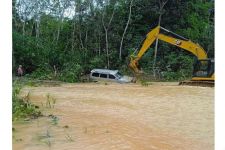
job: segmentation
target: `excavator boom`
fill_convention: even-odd
[[[199,62],[202,62],[199,64],[204,64],[206,59],[209,61],[212,61],[209,59],[207,59],[207,54],[203,48],[198,44],[194,43],[190,40],[185,38],[162,27],[158,26],[156,27],[148,33],[144,41],[143,42],[141,47],[137,54],[133,54],[131,57],[130,63],[129,66],[135,73],[140,73],[138,62],[149,48],[156,39],[158,39],[173,45],[183,49],[191,53],[198,58]],[[214,82],[214,67],[213,69],[213,74],[211,70],[210,72],[210,76],[201,76],[201,75],[193,77],[192,80],[199,81],[204,81],[209,80]],[[162,33],[162,31],[172,35],[172,36],[167,35]]]

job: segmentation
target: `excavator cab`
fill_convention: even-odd
[[[182,81],[178,84],[181,85],[186,85],[199,86],[214,87],[214,79],[215,81],[214,72],[214,59],[198,59],[200,60],[196,60],[193,66],[193,70],[192,79],[189,81]]]
[[[202,78],[202,80],[212,80],[211,77],[213,76],[214,72],[214,59],[199,59],[201,60],[196,60],[195,64],[194,62],[193,71],[193,79],[197,78],[199,78],[197,79]]]

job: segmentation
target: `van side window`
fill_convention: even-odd
[[[92,76],[97,77],[99,77],[99,73],[93,73]]]
[[[100,77],[103,78],[107,78],[107,74],[100,74]]]
[[[109,79],[115,79],[115,76],[110,74],[109,75]]]

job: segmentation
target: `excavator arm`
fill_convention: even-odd
[[[137,54],[137,55],[134,54],[131,58],[129,66],[135,73],[139,73],[140,71],[138,68],[138,62],[142,57],[148,49],[157,38],[170,44],[174,45],[183,49],[191,53],[197,57],[199,61],[200,60],[203,59],[207,59],[207,55],[205,51],[200,45],[196,44],[189,40],[168,30],[159,26],[158,26],[148,33],[145,40],[144,40],[142,45],[140,49]],[[160,32],[163,31],[164,31],[173,35],[174,36],[169,36],[162,33]]]

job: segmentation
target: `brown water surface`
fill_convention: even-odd
[[[13,149],[16,150],[112,150],[213,150],[214,144],[214,88],[183,86],[177,86],[173,84],[155,84],[147,86],[143,86],[136,84],[119,84],[109,83],[108,85],[91,83],[85,84],[66,84],[56,87],[25,87],[22,91],[21,96],[25,96],[29,92],[32,103],[39,105],[45,116],[40,118],[25,122],[14,122],[13,126],[16,130],[13,134]],[[47,108],[46,104],[47,100],[55,99],[55,104],[51,103],[51,108]]]

